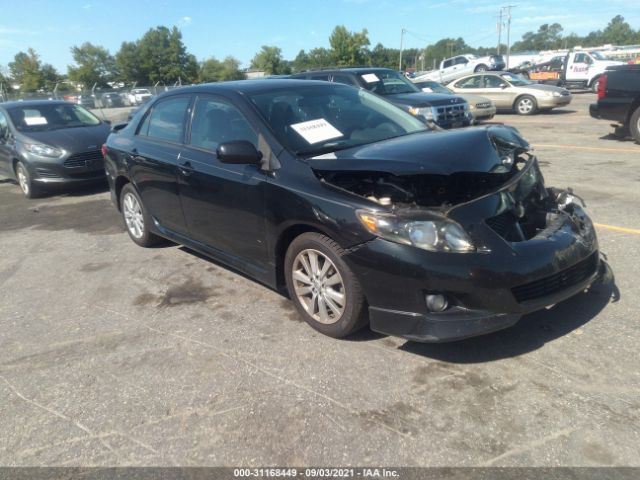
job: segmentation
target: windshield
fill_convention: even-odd
[[[503,78],[514,86],[526,86],[535,84],[536,83],[526,79],[518,74],[505,73],[500,76]]]
[[[454,93],[453,91],[444,86],[437,82],[433,81],[424,81],[420,82],[417,82],[414,84],[424,92],[428,92],[446,94],[450,94]]]
[[[608,59],[598,51],[593,51],[595,52],[589,52],[589,53],[593,58],[603,61]]]
[[[428,130],[426,126],[416,118],[393,105],[364,90],[337,84],[303,85],[292,88],[250,95],[250,99],[256,106],[264,120],[271,129],[282,145],[299,155],[311,156],[375,142],[391,138]]]
[[[393,71],[377,71],[369,73],[362,73],[359,75],[362,81],[364,88],[379,95],[390,95],[421,92],[412,82],[411,82],[402,75]]]
[[[94,126],[101,123],[99,119],[81,106],[69,103],[54,103],[50,104],[29,105],[14,107],[9,110],[9,114],[16,129],[23,132],[32,131],[46,131],[59,129],[90,126]]]

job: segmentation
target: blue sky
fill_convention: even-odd
[[[405,47],[422,47],[445,36],[462,37],[473,46],[497,44],[496,17],[501,6],[513,4],[512,39],[517,41],[524,32],[537,29],[540,24],[557,22],[563,25],[566,33],[585,34],[594,29],[603,28],[614,15],[621,14],[636,29],[640,28],[640,0],[516,0],[501,2],[494,0],[325,0],[319,1],[193,0],[109,0],[20,1],[0,0],[0,68],[5,67],[17,52],[32,47],[40,54],[43,61],[52,64],[63,73],[72,61],[70,47],[87,41],[104,46],[115,54],[123,41],[137,40],[150,28],[160,25],[179,25],[188,50],[201,60],[212,55],[220,59],[228,55],[236,56],[246,67],[261,45],[275,45],[281,48],[286,59],[293,59],[300,49],[308,49],[320,46],[328,47],[328,38],[335,25],[342,24],[354,32],[367,27],[372,47],[378,42],[391,47],[399,47],[401,28],[409,30],[405,37]]]

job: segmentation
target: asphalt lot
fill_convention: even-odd
[[[583,197],[598,228],[602,251],[608,255],[615,280],[548,310],[531,315],[509,330],[452,344],[419,344],[366,332],[342,341],[324,337],[299,320],[288,299],[180,246],[140,249],[129,239],[104,187],[60,192],[38,200],[25,200],[16,185],[0,180],[0,465],[220,465],[231,466],[302,465],[487,466],[570,466],[613,465],[640,466],[640,399],[638,278],[640,242],[640,144],[610,138],[610,125],[587,116],[592,94],[578,94],[570,106],[531,118],[500,114],[495,120],[517,126],[536,148],[548,185],[571,186]]]

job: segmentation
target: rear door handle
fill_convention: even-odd
[[[179,168],[182,175],[187,176],[191,175],[191,174],[194,170],[190,161],[186,161],[179,164]]]

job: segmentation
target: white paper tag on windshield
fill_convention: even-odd
[[[432,89],[428,87],[426,87],[422,88],[423,93],[424,92],[426,92],[429,93],[434,91]]]
[[[368,83],[372,83],[380,81],[379,77],[376,74],[372,73],[368,73],[370,74],[365,74],[361,75],[362,79],[366,82]]]
[[[24,120],[27,126],[46,125],[47,121],[45,117],[25,117]]]
[[[344,135],[324,119],[317,119],[290,125],[292,128],[306,140],[309,144],[313,144],[327,140],[341,137]]]

